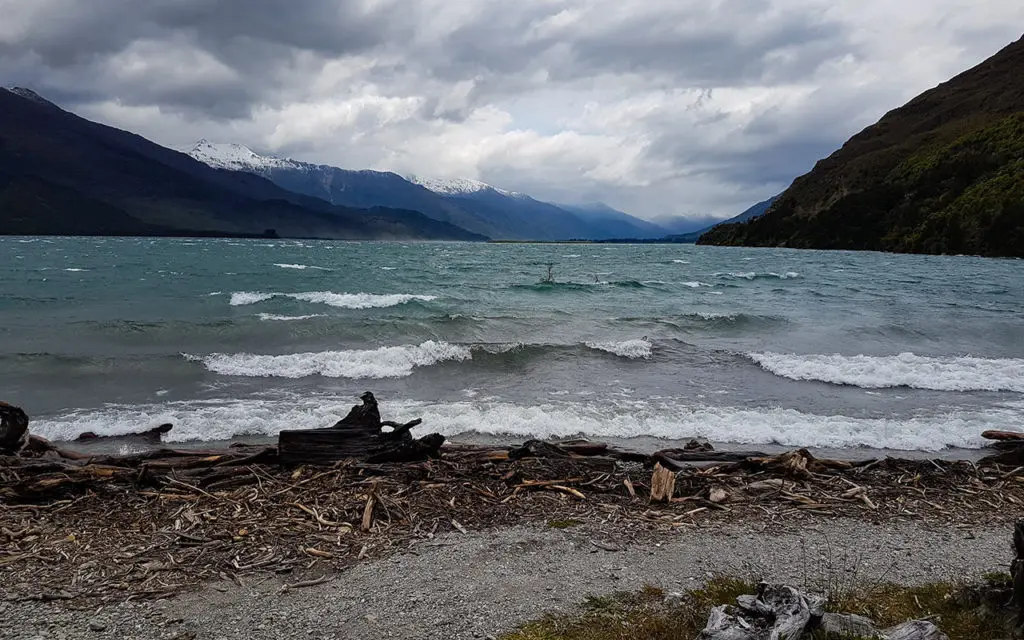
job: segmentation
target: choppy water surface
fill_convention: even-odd
[[[976,258],[653,245],[519,245],[147,239],[0,238],[0,397],[27,408],[40,435],[60,439],[88,430],[114,435],[165,421],[175,422],[174,440],[211,440],[328,425],[346,412],[363,389],[375,390],[389,418],[425,417],[424,427],[450,435],[648,437],[673,439],[697,436],[733,443],[927,450],[980,446],[982,429],[1019,429],[1024,422],[1024,263]],[[554,283],[542,283],[548,263],[553,263]]]

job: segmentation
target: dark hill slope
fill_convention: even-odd
[[[294,194],[252,174],[214,169],[187,156],[160,146],[134,134],[89,121],[63,110],[29,91],[0,89],[0,234],[109,235],[259,235],[272,228],[281,236],[363,239],[417,238],[482,239],[457,227],[428,218],[418,212],[387,209],[364,210],[333,206],[319,199]]]
[[[979,65],[922,94],[850,139],[841,149],[819,162],[809,173],[796,179],[764,216],[747,223],[717,226],[698,240],[702,244],[897,251],[903,252],[1024,256],[1024,38],[1013,43]]]

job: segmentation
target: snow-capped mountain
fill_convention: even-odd
[[[185,152],[193,158],[216,168],[253,173],[268,179],[285,189],[325,200],[333,204],[360,208],[385,207],[418,211],[429,217],[494,239],[551,240],[580,239],[604,239],[616,237],[651,237],[651,224],[619,212],[615,220],[537,200],[525,194],[510,191],[471,179],[437,179],[412,176],[407,179],[394,173],[369,170],[349,170],[259,154],[240,144],[216,144],[202,139]]]
[[[463,196],[489,190],[511,197],[528,197],[523,194],[505,190],[483,182],[466,178],[432,178],[412,175],[407,178],[410,182],[418,184],[435,193],[446,195]]]
[[[299,168],[305,163],[258,154],[245,146],[237,144],[214,144],[203,138],[190,148],[184,149],[184,152],[196,159],[214,168],[253,172],[257,172],[273,168]]]

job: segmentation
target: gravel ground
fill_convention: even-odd
[[[582,527],[560,530],[519,527],[483,533],[453,534],[417,546],[415,551],[365,563],[331,576],[324,584],[282,591],[282,585],[300,578],[274,578],[258,584],[217,583],[167,601],[128,603],[99,610],[74,611],[57,604],[0,602],[0,637],[7,639],[143,639],[172,638],[204,640],[253,639],[485,638],[498,635],[545,613],[569,612],[588,596],[655,585],[671,592],[697,586],[714,574],[780,581],[814,587],[827,583],[916,582],[977,577],[988,571],[1006,571],[1010,537],[1008,530],[943,528],[908,522],[876,524],[840,519],[797,530],[734,526],[724,529],[683,529],[657,542],[633,543],[622,549],[616,541]]]

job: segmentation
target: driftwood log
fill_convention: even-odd
[[[118,435],[113,436],[107,435],[100,435],[93,432],[85,432],[81,434],[76,438],[76,442],[97,442],[128,441],[147,444],[153,444],[161,442],[162,436],[172,431],[173,425],[168,423],[157,426],[150,429],[135,433]]]
[[[1024,465],[1024,433],[1004,431],[986,431],[981,434],[983,438],[993,441],[992,446],[1001,452],[983,458],[981,462],[988,464],[994,463],[1020,466]]]
[[[371,463],[394,462],[409,462],[439,457],[439,450],[445,438],[437,433],[416,440],[409,431],[423,422],[420,418],[403,424],[390,421],[382,421],[377,401],[372,392],[366,392],[361,396],[362,404],[353,407],[344,418],[328,429],[284,430],[279,435],[278,446],[279,462],[285,466],[295,466],[301,464],[329,464],[348,458],[359,458]],[[383,427],[390,427],[391,431],[384,431]]]
[[[18,453],[25,445],[28,439],[28,426],[29,422],[27,414],[20,408],[0,401],[0,455],[10,455]]]
[[[982,432],[981,437],[990,440],[1008,442],[1017,442],[1024,446],[1024,432],[1017,432],[993,430],[990,430]]]

